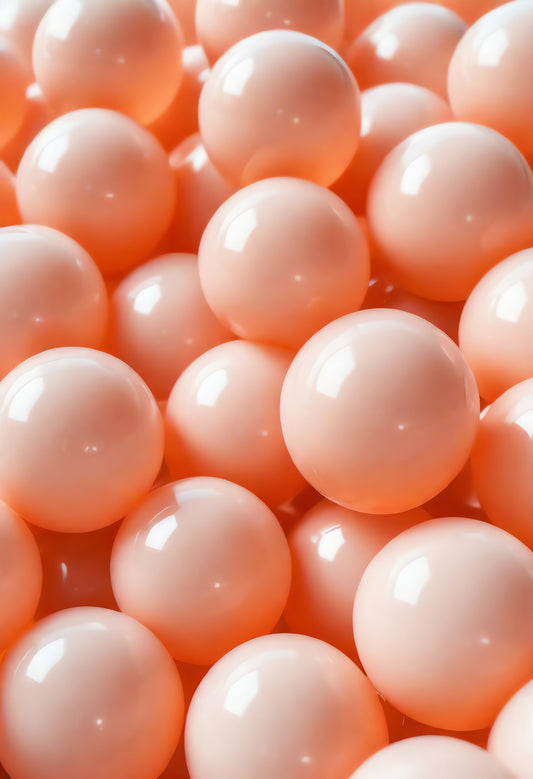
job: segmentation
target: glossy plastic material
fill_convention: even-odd
[[[153,492],[123,521],[114,544],[111,562],[111,574],[114,593],[121,609],[151,629],[179,661],[209,666],[240,643],[272,631],[281,614],[288,596],[291,572],[290,555],[286,539],[276,518],[264,503],[242,487],[223,480],[203,477],[175,482]]]
[[[496,719],[491,731],[488,744],[488,750],[497,760],[511,772],[514,779],[528,779],[531,774],[531,768],[533,764],[533,681],[530,681],[517,692],[513,696],[506,704]]]
[[[374,558],[364,573],[356,595],[354,609],[354,636],[362,664],[371,681],[390,703],[412,718],[437,727],[455,730],[472,730],[490,726],[507,699],[533,675],[533,552],[511,535],[486,523],[471,519],[448,518],[433,520],[409,529],[388,543]]]
[[[0,653],[28,626],[34,615],[41,595],[42,577],[42,566],[38,547],[32,534],[20,516],[0,500]]]
[[[370,272],[369,253],[363,231],[350,209],[332,192],[311,182],[290,178],[272,178],[251,185],[237,192],[220,207],[209,223],[203,235],[198,256],[201,285],[208,303],[222,323],[242,338],[297,349],[312,335],[329,322],[360,307],[367,290]]]
[[[9,40],[13,44],[24,61],[28,72],[32,67],[32,49],[35,32],[44,14],[55,0],[3,0],[0,4],[0,34]]]
[[[281,430],[279,411],[281,387],[293,355],[285,349],[242,341],[233,341],[213,348],[194,361],[179,378],[170,395],[166,412],[166,459],[172,478],[207,475],[227,479],[245,487],[271,506],[276,506],[300,492],[305,487],[305,480],[296,469],[285,446]]]
[[[357,84],[348,67],[336,52],[315,38],[290,30],[275,30],[256,34],[237,43],[220,58],[209,75],[199,101],[199,127],[208,155],[224,177],[237,186],[244,186],[260,179],[276,176],[297,176],[327,186],[337,179],[348,165],[356,150],[360,132],[360,96]]]
[[[209,349],[232,338],[231,334],[222,327],[208,306],[201,290],[196,255],[169,254],[147,262],[126,276],[116,288],[111,299],[111,319],[109,343],[114,354],[134,368],[146,382],[157,398],[166,399],[179,376],[192,361]]]
[[[144,124],[149,124],[164,112],[176,94],[182,75],[181,53],[183,44],[181,31],[166,2],[156,0],[56,0],[41,20],[33,43],[33,66],[36,78],[46,98],[58,114],[87,107],[106,108],[119,111]]]
[[[92,349],[74,348],[58,348],[41,353],[22,363],[7,376],[0,385],[0,497],[32,523],[47,529],[65,532],[86,532],[104,527],[118,520],[146,494],[158,473],[163,453],[163,424],[156,402],[144,383],[130,367],[110,355]]]
[[[364,513],[388,514],[408,510],[435,496],[456,476],[468,457],[478,426],[479,398],[474,378],[460,351],[444,333],[415,315],[386,309],[357,312],[337,320],[312,337],[299,352],[289,370],[282,391],[281,418],[284,437],[294,462],[311,485],[332,501]]]
[[[533,379],[529,379],[512,387],[491,404],[481,421],[471,460],[474,484],[482,507],[492,522],[510,532],[533,548],[533,496],[532,483],[528,475],[533,464]]]
[[[34,82],[26,88],[26,107],[23,121],[16,133],[9,143],[0,149],[0,159],[16,174],[23,155],[28,145],[43,128],[52,121],[55,117],[45,100],[39,85]]]
[[[15,135],[22,124],[26,110],[25,95],[29,77],[25,64],[16,47],[4,38],[0,36],[0,100],[2,107],[0,115],[0,151]]]
[[[287,29],[299,31],[319,39],[336,50],[340,45],[343,33],[344,19],[343,0],[273,0],[257,0],[252,3],[248,0],[197,0],[195,21],[198,38],[211,62],[216,62],[229,48],[243,39],[261,31],[275,29]]]
[[[474,373],[481,395],[487,402],[491,402],[509,388],[533,375],[533,343],[531,337],[533,330],[533,249],[529,249],[511,256],[497,265],[484,276],[474,289],[466,303],[462,314],[460,328],[460,345]]]
[[[23,220],[56,228],[78,241],[88,251],[104,273],[112,274],[124,271],[146,257],[163,235],[169,224],[175,203],[175,185],[169,163],[161,146],[149,132],[127,117],[115,112],[101,109],[83,109],[58,118],[41,131],[28,147],[20,164],[17,179],[17,194]]]
[[[370,230],[382,260],[402,285],[415,294],[439,300],[464,300],[478,281],[492,266],[512,253],[530,246],[533,241],[533,178],[524,158],[508,140],[492,130],[473,124],[458,122],[429,127],[414,134],[397,146],[379,167],[370,187],[367,213]]]
[[[504,3],[484,16],[469,29],[457,47],[450,64],[448,79],[448,89],[451,106],[457,119],[476,122],[494,128],[510,139],[528,157],[533,157],[533,101],[528,76],[533,67],[533,51],[531,45],[533,33],[533,4],[527,0]]]
[[[404,740],[388,746],[371,757],[354,773],[350,779],[409,779],[465,779],[513,779],[513,775],[493,757],[481,748],[457,739],[440,736],[421,736]]]
[[[39,622],[11,648],[2,664],[1,683],[2,720],[0,726],[0,759],[13,779],[65,779],[72,776],[78,779],[116,779],[120,776],[135,779],[157,779],[175,751],[182,728],[184,704],[181,680],[172,658],[151,632],[126,615],[105,609],[77,608],[59,612]]]
[[[25,225],[0,229],[0,378],[25,359],[46,349],[62,346],[82,346],[96,348],[101,345],[107,321],[107,296],[104,282],[98,269],[84,249],[65,235],[46,227]]]
[[[447,99],[447,76],[450,60],[457,45],[467,28],[466,23],[449,9],[426,2],[403,3],[374,20],[361,34],[347,54],[347,62],[362,89],[388,82],[411,82],[427,88]]]
[[[335,646],[350,657],[356,657],[352,623],[353,605],[357,587],[366,567],[381,548],[395,536],[413,525],[430,519],[430,515],[419,507],[403,514],[380,516],[360,514],[323,499],[295,523],[288,534],[293,570],[290,595],[284,612],[286,623],[292,631],[314,636]]]
[[[250,777],[259,779],[344,779],[367,757],[387,743],[386,722],[377,695],[362,672],[345,656],[333,647],[309,637],[289,634],[277,634],[256,639],[238,647],[219,661],[202,680],[191,702],[185,732],[186,757],[190,773],[196,779],[231,779]]]
[[[166,0],[177,18],[184,37],[186,46],[190,46],[197,43],[197,37],[195,27],[195,18],[196,0]]]
[[[361,215],[365,213],[368,188],[375,172],[387,154],[398,144],[413,133],[428,126],[449,121],[453,118],[449,107],[445,100],[424,87],[407,83],[388,83],[364,90],[361,94],[361,140],[358,148],[348,167],[339,179],[332,185],[332,189],[347,203],[354,212]]]
[[[21,221],[17,202],[15,180],[12,173],[4,163],[0,161],[0,227],[2,227],[19,224]]]

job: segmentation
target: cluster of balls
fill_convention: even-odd
[[[533,177],[533,1],[445,0],[440,3],[369,0],[0,0],[0,704],[0,776],[22,779],[531,779],[533,772]]]

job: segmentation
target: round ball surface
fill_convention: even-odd
[[[460,351],[444,333],[415,315],[387,309],[376,309],[357,312],[341,318],[322,329],[305,344],[292,363],[283,386],[281,402],[281,420],[285,442],[296,465],[312,486],[332,501],[364,513],[389,514],[414,508],[437,494],[456,476],[468,457],[478,426],[479,398],[474,378]]]
[[[223,657],[205,676],[192,699],[185,731],[185,747],[189,772],[197,779],[273,779],[343,779],[367,757],[387,743],[387,730],[383,710],[375,692],[366,678],[352,661],[328,644],[306,636],[278,634],[258,638],[241,645]]]
[[[490,753],[504,766],[510,770],[514,779],[527,779],[530,774],[533,763],[533,681],[529,681],[526,685],[516,692],[505,705],[498,715],[491,730],[487,747]]]
[[[199,101],[199,127],[206,150],[213,163],[230,182],[241,187],[258,180],[275,176],[295,176],[328,186],[344,171],[356,150],[360,133],[360,98],[358,86],[348,67],[336,52],[320,41],[305,34],[287,30],[273,30],[255,34],[237,43],[218,60],[207,79]]]
[[[30,522],[46,529],[73,532],[85,532],[103,527],[119,520],[150,488],[159,471],[163,453],[163,423],[155,400],[140,377],[125,363],[105,353],[89,349],[66,347],[45,351],[26,360],[5,377],[0,386],[0,436],[3,442],[0,452],[0,497]]]
[[[533,552],[513,536],[485,522],[462,517],[432,520],[405,531],[387,544],[370,563],[362,577],[354,603],[354,635],[361,662],[371,681],[390,703],[409,717],[432,726],[454,730],[474,730],[490,726],[504,703],[533,673]]]
[[[0,725],[0,759],[13,779],[73,777],[80,779],[115,779],[120,775],[134,779],[157,779],[172,756],[181,734],[184,712],[183,691],[179,675],[172,658],[151,632],[131,618],[118,612],[96,608],[78,608],[61,611],[39,622],[11,647],[2,664],[2,721]]]

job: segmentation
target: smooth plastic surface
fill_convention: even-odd
[[[222,323],[240,337],[297,349],[312,335],[329,322],[360,307],[367,290],[370,273],[369,253],[363,231],[350,209],[332,192],[311,182],[290,178],[273,178],[251,184],[226,200],[209,222],[201,241],[198,258],[201,284],[208,303]]]
[[[533,675],[533,552],[511,535],[487,523],[465,518],[435,519],[405,531],[387,544],[374,558],[364,573],[356,595],[354,607],[354,636],[362,664],[371,681],[390,703],[412,718],[437,727],[455,730],[473,730],[490,726],[507,699]]]
[[[491,730],[488,745],[489,752],[503,765],[509,769],[515,779],[527,779],[531,774],[531,767],[533,763],[533,681],[529,681],[526,685],[513,695],[500,712]]]
[[[2,227],[19,224],[21,221],[17,202],[15,180],[11,172],[4,162],[0,162],[0,227]]]
[[[109,525],[118,520],[148,492],[159,470],[163,452],[163,423],[155,400],[140,377],[125,363],[105,353],[90,349],[65,347],[46,351],[28,359],[11,372],[0,385],[0,497],[32,523],[47,529],[65,532],[87,532]]]
[[[31,71],[32,63],[32,49],[35,32],[44,14],[55,0],[3,0],[0,4],[0,33],[14,45],[29,71]]]
[[[66,779],[74,776],[78,779],[116,779],[119,775],[138,779],[157,779],[175,751],[182,729],[184,709],[182,685],[176,666],[166,650],[150,631],[126,615],[100,608],[76,608],[59,612],[39,622],[10,649],[1,666],[1,690],[2,720],[0,726],[0,758],[12,779]]]
[[[348,165],[356,150],[360,132],[360,96],[357,84],[347,65],[334,50],[311,36],[288,30],[273,30],[256,34],[237,43],[217,61],[207,80],[199,101],[199,127],[208,155],[224,177],[237,186],[244,186],[258,180],[274,176],[297,176],[327,186],[337,179]]]
[[[2,110],[0,116],[0,151],[15,135],[22,124],[26,110],[25,92],[30,78],[24,62],[16,47],[6,38],[0,36],[0,99]]]
[[[332,501],[364,513],[388,514],[408,510],[435,496],[456,476],[468,457],[478,426],[479,398],[473,375],[458,348],[444,333],[415,315],[388,309],[377,309],[357,312],[338,319],[314,335],[298,353],[287,374],[282,391],[281,418],[284,437],[294,462],[311,485]]]
[[[19,164],[28,145],[43,128],[53,120],[55,116],[45,100],[39,85],[33,82],[26,88],[25,99],[26,104],[24,117],[22,123],[10,142],[0,149],[0,159],[16,174]]]
[[[373,688],[355,664],[333,647],[309,637],[289,634],[277,634],[256,639],[238,647],[221,659],[205,676],[192,699],[185,731],[186,756],[190,774],[197,779],[273,779],[344,779],[368,756],[387,743],[386,723],[381,705]]]

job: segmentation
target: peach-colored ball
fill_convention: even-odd
[[[408,290],[422,296],[445,301],[464,300],[479,280],[492,266],[512,253],[529,246],[533,240],[533,178],[524,158],[511,142],[491,129],[468,123],[450,122],[423,129],[403,141],[388,155],[378,170],[370,186],[367,212],[369,227],[381,259],[398,281]]]
[[[222,175],[237,186],[244,186],[260,179],[276,176],[297,176],[327,186],[337,179],[348,165],[357,148],[360,132],[360,96],[357,84],[347,65],[334,50],[313,37],[291,30],[273,30],[255,34],[237,43],[218,60],[207,80],[199,100],[199,127],[209,157]]]
[[[151,123],[167,109],[176,93],[182,77],[182,34],[175,17],[164,0],[56,0],[39,23],[33,45],[33,66],[36,78],[46,98],[59,114],[87,107],[106,108],[119,111],[146,125]]]
[[[104,273],[123,272],[146,257],[163,235],[169,224],[175,203],[175,185],[169,163],[162,147],[150,133],[131,119],[116,112],[103,109],[83,109],[60,117],[43,129],[29,145],[21,161],[17,176],[17,192],[20,211],[24,221],[54,227],[77,241],[88,251]]]
[[[195,26],[195,18],[196,0],[167,0],[167,2],[177,18],[184,37],[185,46],[190,46],[197,43],[197,38]]]
[[[503,708],[496,719],[491,731],[488,744],[488,750],[499,762],[510,770],[514,779],[530,779],[533,765],[533,681],[529,681],[526,685],[513,695]]]
[[[113,353],[134,368],[146,382],[157,398],[166,399],[179,376],[190,363],[210,348],[231,339],[231,335],[218,321],[207,304],[201,289],[196,256],[187,254],[170,254],[148,261],[127,275],[116,288],[111,299],[110,345]]]
[[[104,281],[97,267],[85,250],[74,241],[56,230],[40,226],[23,225],[0,229],[0,378],[25,359],[46,349],[63,346],[81,346],[97,348],[102,344],[107,319],[107,297]]]
[[[387,82],[411,82],[427,88],[447,99],[447,77],[450,60],[457,45],[467,28],[466,23],[456,14],[444,7],[426,2],[412,2],[399,5],[376,19],[362,32],[348,52],[347,62],[355,76],[359,85],[363,89]]]
[[[516,0],[504,4],[479,19],[467,32],[457,47],[450,64],[448,79],[448,93],[453,112],[458,119],[475,122],[489,126],[505,135],[528,157],[533,156],[533,97],[531,93],[529,75],[533,68],[533,51],[531,45],[533,33],[533,3],[528,0]]]
[[[0,114],[0,150],[16,135],[23,122],[26,110],[26,89],[29,78],[25,65],[16,48],[8,39],[0,35],[0,103],[2,107]]]
[[[171,151],[188,136],[198,131],[198,102],[201,90],[209,74],[209,64],[201,45],[192,45],[183,49],[183,78],[173,100],[164,113],[157,118],[148,128],[156,136],[167,152]]]
[[[374,685],[391,704],[410,717],[436,727],[454,730],[473,730],[490,726],[505,701],[533,675],[533,552],[509,533],[479,520],[461,518],[434,519],[407,530],[388,543],[374,558],[363,575],[356,594],[353,617],[355,641],[363,667]]]
[[[474,485],[470,458],[463,468],[453,481],[440,493],[434,498],[424,504],[424,508],[428,511],[433,518],[438,518],[450,516],[461,516],[488,521],[487,517],[480,504]]]
[[[190,364],[177,381],[169,397],[166,413],[166,459],[172,478],[207,475],[227,479],[245,487],[272,507],[294,496],[304,488],[305,481],[292,462],[282,436],[279,408],[282,384],[293,356],[291,352],[281,348],[244,341],[233,341],[214,347]]]
[[[0,149],[0,157],[11,170],[16,173],[24,152],[29,144],[42,129],[53,120],[55,116],[46,102],[38,84],[34,82],[26,88],[26,109],[23,121],[17,132],[10,142]]]
[[[236,646],[248,640],[270,632],[279,620],[287,599],[291,575],[290,553],[283,531],[271,510],[248,490],[225,480],[201,477],[171,483],[154,491],[123,520],[113,547],[111,562],[111,576],[114,593],[121,610],[150,628],[176,659],[188,663],[210,665]]]
[[[222,323],[242,338],[297,349],[312,335],[329,322],[360,307],[367,290],[370,272],[369,253],[364,234],[355,216],[337,195],[312,182],[291,178],[271,178],[253,184],[237,192],[222,205],[210,221],[203,235],[198,256],[201,285],[208,303]]]
[[[533,342],[531,336],[533,329],[533,249],[528,249],[509,257],[490,270],[476,286],[466,302],[461,318],[459,334],[460,346],[474,373],[481,395],[487,402],[491,402],[509,388],[533,375]]]
[[[387,309],[359,311],[339,319],[322,329],[305,344],[292,363],[284,383],[281,401],[281,418],[284,438],[295,463],[309,483],[330,500],[361,512],[381,514],[396,513],[414,508],[437,494],[456,476],[468,457],[478,426],[479,398],[473,375],[458,348],[444,333],[415,315]]]
[[[433,727],[410,718],[395,708],[380,695],[380,699],[383,706],[387,721],[390,743],[419,736],[446,736],[467,741],[480,747],[486,749],[490,728],[486,728],[472,731],[456,731]]]
[[[2,664],[1,689],[2,718],[0,725],[0,757],[12,779],[115,779],[126,776],[130,779],[157,779],[170,759],[177,745],[182,728],[184,710],[183,691],[178,671],[169,653],[150,631],[131,618],[118,612],[99,608],[82,607],[58,612],[42,620],[29,630],[8,652]]]
[[[238,777],[260,779],[344,779],[364,760],[388,741],[384,714],[377,695],[366,678],[353,662],[335,648],[308,636],[277,634],[254,639],[236,648],[219,661],[204,677],[192,699],[185,730],[185,745],[188,768],[193,779],[234,779]]]
[[[200,135],[195,133],[180,143],[170,155],[169,160],[174,174],[178,197],[169,228],[163,239],[162,245],[166,251],[173,251],[197,253],[202,235],[210,219],[223,202],[234,193],[235,188],[225,180],[211,162],[202,143]]]
[[[0,227],[4,227],[19,224],[21,220],[18,207],[16,192],[15,178],[5,163],[0,162]]]
[[[427,126],[450,121],[452,117],[451,110],[444,99],[424,87],[407,83],[387,83],[365,90],[361,94],[361,139],[360,144],[351,162],[343,174],[331,187],[350,207],[357,214],[365,214],[368,188],[375,172],[387,154],[398,144],[413,133]]]
[[[34,615],[41,595],[42,579],[42,565],[38,547],[32,534],[20,516],[1,500],[0,503],[0,653],[28,626]]]
[[[196,0],[196,27],[198,38],[211,62],[216,62],[229,48],[243,39],[261,31],[276,29],[290,29],[305,33],[318,39],[335,49],[339,47],[342,39],[344,22],[343,0],[253,0]]]
[[[366,567],[381,548],[395,536],[413,525],[430,519],[430,515],[420,507],[398,515],[375,516],[358,513],[332,503],[324,499],[297,521],[288,534],[293,569],[291,589],[284,615],[287,624],[292,631],[310,635],[330,643],[352,658],[356,657],[352,623],[353,605],[357,587]]]
[[[129,366],[112,356],[92,349],[65,347],[42,352],[20,364],[0,383],[0,497],[30,522],[46,529],[67,532],[86,532],[110,525],[129,511],[149,490],[159,470],[163,452],[163,422],[155,400],[142,380]]]
[[[533,485],[530,474],[533,463],[533,379],[528,379],[509,389],[493,402],[481,419],[478,435],[471,456],[473,481],[482,507],[492,523],[503,528],[533,548]]]
[[[493,757],[482,748],[458,739],[444,736],[419,736],[391,744],[370,757],[349,779],[418,779],[473,779],[513,779],[513,775]]]
[[[28,70],[31,71],[32,65],[32,47],[36,30],[44,14],[55,0],[1,0],[0,5],[0,34],[4,35],[17,49]]]

